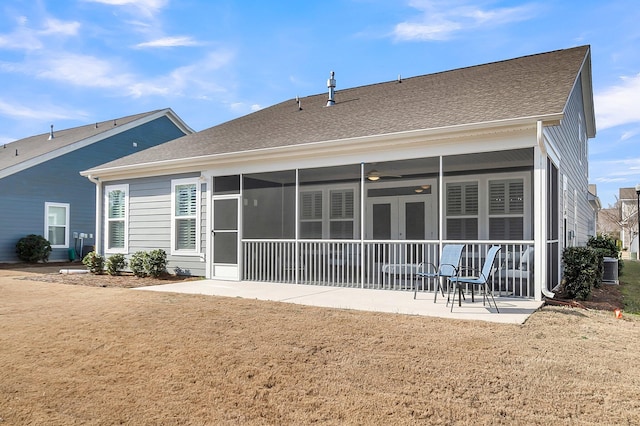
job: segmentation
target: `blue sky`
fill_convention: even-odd
[[[190,126],[198,131],[287,99],[325,92],[330,70],[335,70],[338,89],[420,75],[586,44],[592,47],[593,80],[598,134],[590,143],[590,176],[605,207],[615,201],[619,188],[640,184],[640,11],[636,0],[565,1],[387,0],[264,1],[186,0],[3,0],[0,9],[0,144],[48,131],[51,124],[61,129],[167,107],[171,108]]]

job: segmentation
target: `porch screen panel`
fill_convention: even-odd
[[[478,182],[464,182],[462,183],[448,183],[446,187],[446,212],[447,216],[446,223],[447,239],[460,240],[470,240],[478,238]]]
[[[176,246],[175,248],[179,250],[196,250],[197,228],[197,187],[195,183],[193,184],[183,184],[175,186],[175,214],[176,220],[175,227],[176,237],[175,235]]]
[[[373,233],[372,237],[376,240],[387,240],[391,239],[391,204],[373,204],[373,210],[372,214],[373,218]]]

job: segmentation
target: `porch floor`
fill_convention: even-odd
[[[136,288],[140,290],[195,294],[263,300],[322,307],[437,317],[454,319],[477,320],[500,323],[523,324],[532,313],[541,307],[544,302],[530,299],[503,297],[495,297],[500,313],[496,313],[494,308],[490,309],[482,304],[482,296],[476,296],[475,303],[471,303],[470,295],[459,308],[457,301],[452,313],[446,303],[446,298],[438,297],[438,302],[433,303],[433,292],[420,292],[414,301],[412,291],[373,290],[369,289],[331,287],[308,285],[242,281],[202,280]]]

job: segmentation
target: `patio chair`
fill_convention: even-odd
[[[475,276],[462,276],[458,275],[447,278],[450,282],[449,291],[453,288],[453,296],[451,299],[451,311],[453,311],[453,307],[455,300],[456,291],[459,294],[458,301],[461,306],[461,298],[463,297],[462,290],[462,285],[469,285],[471,288],[472,302],[474,301],[474,294],[473,289],[475,285],[483,288],[483,306],[487,300],[488,301],[487,295],[489,295],[492,299],[497,312],[499,313],[492,291],[489,287],[488,281],[493,271],[493,267],[497,254],[501,250],[501,246],[492,246],[488,252],[481,271]]]
[[[439,263],[437,267],[431,263],[426,264],[432,269],[429,271],[420,271],[416,273],[416,277],[419,278],[436,279],[436,285],[434,299],[434,303],[436,302],[439,289],[444,297],[444,290],[442,286],[441,278],[447,279],[452,277],[457,276],[462,253],[465,246],[464,244],[450,244],[443,247]],[[414,299],[416,299],[418,287],[416,282],[414,293]]]

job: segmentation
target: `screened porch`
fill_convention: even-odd
[[[479,269],[490,245],[502,246],[491,280],[495,294],[534,297],[533,185],[533,148],[495,152],[426,158],[247,174],[241,175],[241,235],[238,260],[242,280],[380,289],[434,291],[435,282],[417,278],[416,273],[437,264],[441,247],[449,243],[465,243],[461,266],[466,269]],[[557,240],[549,238],[547,247],[550,283],[557,265]]]

